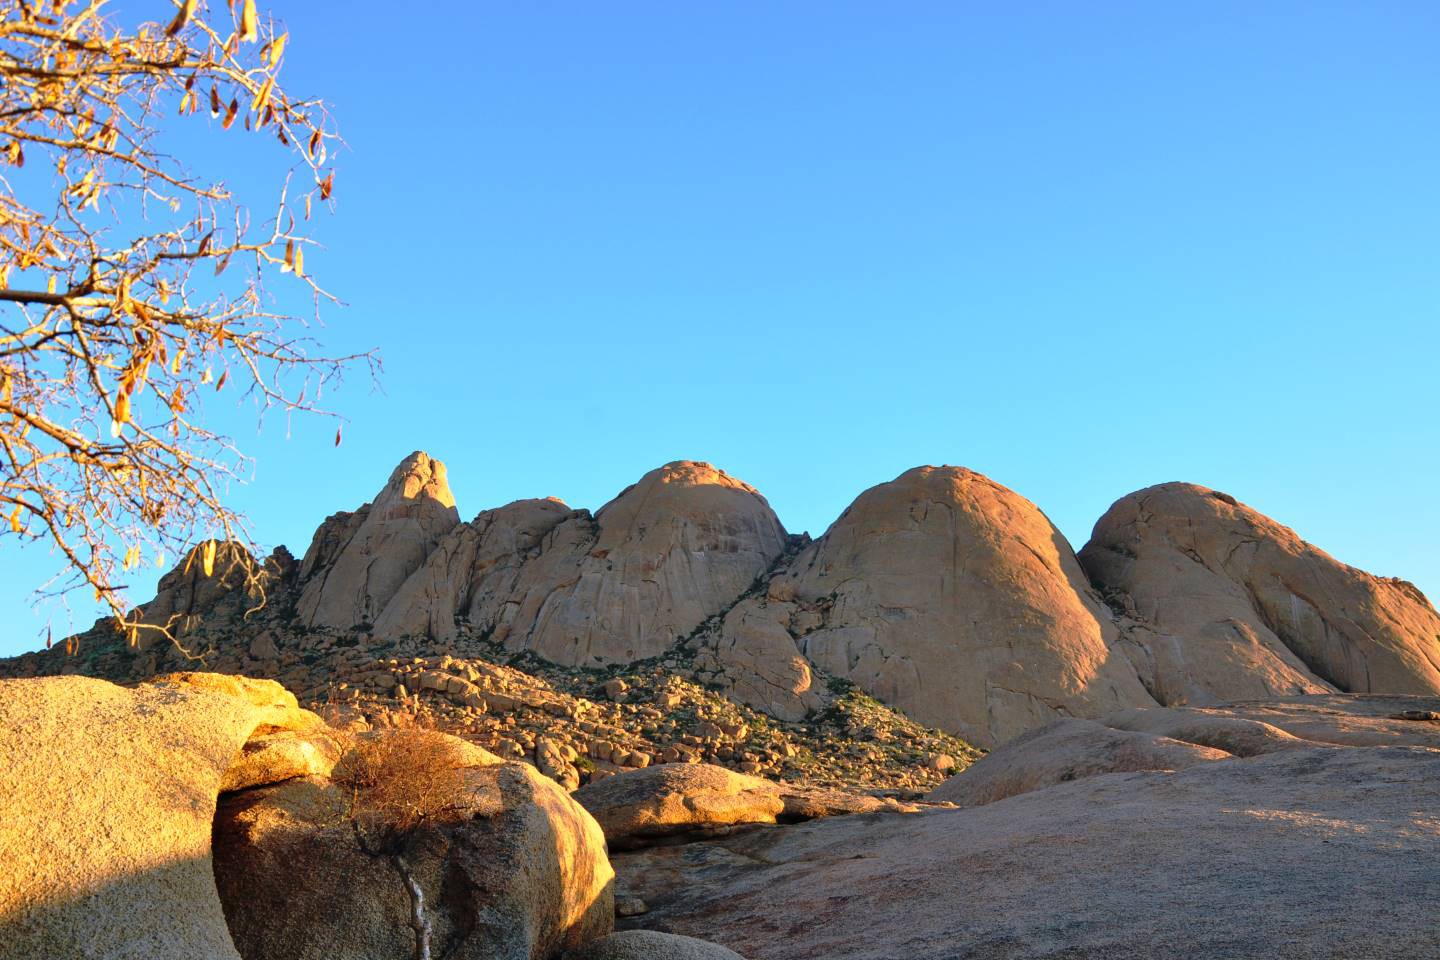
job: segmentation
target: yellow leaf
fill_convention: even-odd
[[[217,542],[213,539],[206,542],[203,549],[202,558],[202,566],[204,574],[208,577],[212,575],[213,571]]]
[[[269,56],[269,65],[272,69],[279,63],[288,39],[288,32],[274,39],[270,45]]]
[[[18,503],[9,519],[11,529],[13,533],[21,533],[23,529],[20,519],[22,508]]]
[[[304,276],[303,265],[303,248],[298,248],[295,253],[294,262],[294,271],[296,275],[302,277]]]
[[[241,40],[249,42],[255,41],[258,37],[258,15],[254,0],[245,0],[242,10],[239,35]]]
[[[273,77],[267,76],[252,100],[251,106],[251,110],[255,111],[259,111],[267,105],[273,85]]]

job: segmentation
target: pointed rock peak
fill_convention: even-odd
[[[385,487],[376,499],[377,504],[399,500],[432,499],[445,507],[455,507],[455,500],[448,484],[446,468],[442,461],[433,458],[423,451],[416,451],[402,460],[392,473]]]

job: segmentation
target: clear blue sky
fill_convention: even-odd
[[[1345,561],[1440,592],[1440,269],[1440,8],[1431,3],[729,3],[344,3],[271,0],[293,34],[286,71],[292,87],[328,97],[350,146],[336,175],[338,205],[306,265],[350,304],[326,314],[332,348],[379,347],[386,361],[382,394],[358,382],[337,401],[354,420],[337,450],[327,424],[265,427],[218,409],[259,463],[253,484],[234,492],[263,542],[302,552],[321,518],[369,499],[401,456],[419,447],[446,461],[463,516],[524,496],[552,495],[594,509],[649,468],[678,457],[709,460],[759,487],[791,530],[820,533],[859,491],[920,463],[965,464],[1035,500],[1078,548],[1109,503],[1137,487],[1179,478],[1227,490]],[[46,616],[64,633],[63,608],[31,613],[29,591],[50,558],[7,548],[0,565],[6,620],[0,653],[32,648]],[[230,178],[242,192],[262,182],[247,167]],[[215,149],[202,114],[195,149]]]

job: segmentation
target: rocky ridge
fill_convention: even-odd
[[[755,488],[707,464],[679,461],[650,472],[593,515],[551,499],[523,500],[459,521],[443,464],[418,451],[402,462],[372,503],[325,520],[299,563],[282,546],[262,562],[227,544],[211,577],[190,557],[164,578],[144,618],[173,624],[181,643],[131,646],[105,623],[81,638],[78,658],[51,650],[0,663],[0,676],[86,673],[126,682],[189,666],[277,679],[309,705],[347,712],[345,722],[385,727],[395,715],[421,716],[506,756],[524,756],[567,785],[661,760],[717,763],[752,774],[915,795],[986,749],[1059,719],[1309,692],[1440,694],[1440,617],[1415,588],[1346,567],[1225,494],[1181,483],[1152,488],[1117,501],[1078,556],[1035,504],[991,480],[960,467],[920,467],[864,492],[819,539],[788,534]]]

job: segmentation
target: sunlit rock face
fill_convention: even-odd
[[[753,487],[707,464],[681,461],[653,470],[591,517],[579,514],[556,526],[540,555],[524,566],[510,595],[471,606],[472,621],[489,629],[511,649],[530,650],[554,662],[571,665],[626,662],[657,655],[691,633],[708,618],[725,612],[771,567],[784,550],[787,534],[767,502]]]
[[[971,470],[948,467],[918,467],[866,492],[771,586],[771,596],[782,603],[792,596],[802,609],[788,617],[803,654],[822,670],[847,679],[922,722],[949,730],[983,746],[995,743],[1064,715],[1092,715],[1123,707],[1154,704],[1118,646],[1121,636],[1110,613],[1093,594],[1069,545],[1039,509],[1019,495]]]
[[[1166,704],[1197,704],[1280,695],[1340,691],[1357,693],[1434,694],[1440,691],[1440,616],[1413,584],[1377,577],[1339,562],[1284,527],[1223,493],[1187,483],[1166,483],[1122,497],[1100,520],[1079,558],[1094,582],[1154,629],[1154,634],[1139,636],[1137,664],[1148,687]]]
[[[557,499],[525,500],[485,513],[451,531],[404,584],[375,623],[375,634],[449,639],[464,629],[565,665],[629,662],[660,654],[712,616],[726,612],[773,564],[785,549],[786,533],[766,501],[750,486],[707,464],[681,461],[653,470],[594,515],[570,509]]]
[[[440,540],[460,522],[443,463],[417,451],[401,462],[375,500],[355,512],[334,514],[318,529],[301,564],[300,577],[304,585],[296,608],[303,624],[344,629],[373,622],[410,575],[420,568]]]
[[[539,554],[551,532],[565,520],[589,517],[587,512],[572,510],[556,498],[522,500],[480,513],[474,520],[457,526],[439,542],[422,567],[407,579],[375,624],[376,636],[412,636],[451,640],[465,627],[492,619],[514,593],[522,566]]]
[[[298,707],[296,698],[275,682],[209,674],[177,674],[131,688],[77,676],[0,681],[0,911],[0,957],[10,960],[33,957],[206,958],[237,960],[217,893],[211,861],[211,829],[217,796],[228,781],[248,786],[295,773],[292,768],[244,752],[257,736],[272,747],[287,736],[302,736],[323,726],[318,716]],[[246,759],[253,761],[237,774],[230,772]]]

